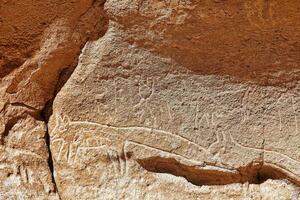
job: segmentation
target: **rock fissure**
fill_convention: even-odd
[[[21,107],[25,108],[34,112],[39,112],[39,110],[29,105],[24,104],[26,103],[21,103],[18,102],[14,103],[10,103],[11,106]]]
[[[22,155],[32,151],[32,155],[40,155],[38,165],[34,164],[34,158],[32,158],[32,163],[27,163],[25,156],[12,159],[19,166],[23,166],[18,169],[20,172],[9,173],[17,177],[21,175],[22,181],[21,187],[36,184],[28,191],[23,191],[25,196],[29,194],[31,199],[36,195],[30,194],[31,190],[40,196],[37,198],[42,198],[42,195],[61,198],[54,175],[54,169],[50,144],[50,136],[48,130],[48,119],[51,112],[47,109],[52,106],[52,102],[59,90],[69,78],[78,63],[78,58],[82,49],[88,41],[97,39],[105,34],[107,29],[108,21],[103,8],[103,1],[94,0],[92,1],[79,1],[72,4],[66,2],[66,6],[72,6],[73,13],[70,14],[63,9],[63,13],[57,14],[50,12],[60,12],[60,10],[54,11],[47,8],[47,3],[39,5],[49,14],[42,22],[44,28],[39,30],[34,37],[35,44],[32,45],[31,50],[25,49],[24,54],[18,53],[19,49],[18,40],[13,38],[12,45],[6,47],[11,49],[0,55],[0,78],[1,84],[9,83],[2,88],[5,102],[1,106],[1,127],[1,145],[8,147],[12,157]],[[24,6],[32,7],[37,6],[38,2],[30,2],[24,1]],[[34,27],[28,22],[29,31],[34,31]],[[6,46],[2,45],[2,37],[0,37],[0,50]],[[28,28],[23,24],[19,24],[23,28]],[[6,29],[0,28],[0,33]],[[4,38],[11,36],[8,33]],[[16,56],[25,58],[12,58]],[[17,6],[17,4],[13,4],[10,6]],[[3,160],[1,164],[6,165]],[[25,31],[21,29],[18,31]]]
[[[291,182],[299,186],[300,182],[297,180],[291,177],[278,167],[273,165],[261,162],[255,162],[251,163],[246,166],[239,167],[235,170],[229,169],[228,170],[215,167],[216,166],[207,166],[203,167],[197,166],[192,166],[180,163],[180,162],[173,158],[153,157],[142,159],[137,160],[140,166],[150,172],[157,173],[165,173],[184,178],[189,182],[197,186],[210,185],[225,185],[237,183],[244,183],[248,182],[250,184],[261,184],[270,179],[273,180],[286,180]]]
[[[53,101],[55,100],[56,96],[67,81],[68,81],[75,69],[78,64],[79,60],[78,58],[81,51],[89,40],[92,39],[98,39],[103,36],[106,32],[107,31],[107,27],[102,27],[103,30],[100,31],[100,30],[96,31],[96,30],[98,22],[96,22],[93,26],[93,31],[97,32],[97,35],[91,38],[90,39],[88,35],[87,41],[80,46],[80,51],[71,65],[63,69],[59,74],[57,82],[56,82],[53,96],[45,105],[41,112],[41,115],[46,125],[46,131],[45,138],[48,150],[49,157],[48,162],[49,167],[51,172],[52,180],[55,186],[56,192],[61,200],[61,196],[58,189],[56,181],[54,167],[54,163],[50,146],[50,138],[49,129],[48,125],[49,119],[52,114]],[[102,6],[102,10],[105,2],[106,1],[99,0],[101,1],[95,0],[93,0],[92,5],[88,8],[86,12],[81,15],[80,18],[82,18],[87,14],[93,9],[96,7]],[[100,22],[106,26],[107,26],[108,20],[105,15],[105,13],[101,13],[105,16],[99,20],[104,20],[107,22]]]
[[[300,105],[299,86],[299,2],[292,0],[282,4],[279,0],[211,1],[183,0],[164,1],[158,0],[73,0],[30,0],[16,1],[0,0],[0,199],[194,199],[279,199],[299,199],[300,194],[299,127]]]
[[[46,126],[45,131],[45,139],[48,151],[48,154],[49,156],[47,161],[49,169],[51,173],[51,175],[52,181],[54,185],[55,191],[58,195],[59,199],[61,199],[59,191],[57,185],[54,173],[54,167],[52,154],[50,146],[50,138],[48,126],[48,121],[47,116],[43,115],[45,114],[44,109],[41,113],[41,115]]]

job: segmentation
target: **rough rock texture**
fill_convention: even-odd
[[[77,63],[77,59],[81,49],[87,40],[99,38],[105,32],[107,21],[103,9],[103,2],[84,0],[69,1],[53,0],[42,1],[34,0],[14,1],[0,0],[0,7],[0,133],[1,138],[0,157],[0,174],[0,199],[59,199],[51,170],[52,164],[49,158],[49,143],[46,120],[42,113],[47,102],[52,99],[55,92],[58,88],[57,83],[63,82],[63,78],[67,71],[71,71]]]
[[[0,109],[1,157],[0,198],[9,199],[184,199],[300,199],[300,121],[300,2],[296,0],[281,1],[277,0],[115,0],[99,1],[95,0],[59,1],[12,1],[0,0]]]

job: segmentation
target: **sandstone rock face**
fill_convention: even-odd
[[[0,107],[1,159],[0,198],[6,199],[215,199],[300,199],[299,189],[300,183],[300,65],[300,3],[295,0],[282,1],[276,0],[216,1],[184,0],[112,0],[42,1],[28,0],[20,2],[2,0],[0,7]]]
[[[81,49],[87,40],[99,38],[104,32],[107,23],[103,9],[103,2],[82,0],[74,1],[38,1],[34,0],[16,1],[0,0],[0,107],[0,122],[1,144],[0,156],[1,164],[0,170],[1,174],[0,183],[1,187],[0,194],[0,199],[59,199],[51,170],[52,166],[49,156],[49,137],[47,131],[47,121],[42,113],[47,102],[51,100],[63,79],[64,75],[75,66]]]

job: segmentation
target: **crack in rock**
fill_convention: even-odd
[[[173,158],[166,158],[157,156],[143,159],[138,159],[137,161],[141,167],[150,172],[157,173],[165,173],[184,178],[189,182],[193,184],[198,186],[209,185],[226,185],[236,183],[245,183],[247,182],[251,184],[261,184],[270,179],[275,180],[280,180],[284,179],[289,181],[299,186],[300,182],[287,174],[283,170],[276,166],[270,164],[259,162],[249,164],[245,166],[240,167],[235,170],[221,170],[218,168],[211,166],[203,167],[186,165],[179,162]]]

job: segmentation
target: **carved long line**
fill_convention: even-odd
[[[154,131],[160,133],[169,135],[174,136],[183,140],[187,142],[196,146],[205,152],[208,153],[207,149],[204,148],[198,144],[182,136],[169,132],[163,130],[146,127],[133,126],[129,127],[119,126],[120,127],[113,126],[109,126],[104,124],[94,123],[96,122],[78,121],[73,121],[69,123],[76,124],[84,124],[89,125],[100,126],[106,128],[110,128],[120,130],[140,130],[150,132]]]
[[[169,154],[177,156],[175,157],[180,157],[182,159],[190,161],[195,163],[199,163],[197,164],[199,165],[203,164],[198,162],[200,161],[193,160],[187,157],[171,152],[165,151],[165,150],[154,147],[140,143],[132,141],[126,140],[125,142],[129,144],[131,143],[136,145],[139,146],[153,150],[158,151],[159,151]]]
[[[58,156],[58,161],[62,160],[61,159],[62,153],[63,147],[64,149],[65,142],[66,141],[62,140],[62,144],[59,151]]]
[[[277,154],[282,156],[295,162],[300,163],[300,161],[297,160],[283,153],[278,152],[271,150],[261,148],[261,149],[259,148],[249,147],[241,144],[234,140],[231,134],[230,135],[230,139],[238,146],[242,148],[244,148],[258,151],[263,152],[265,152]]]

